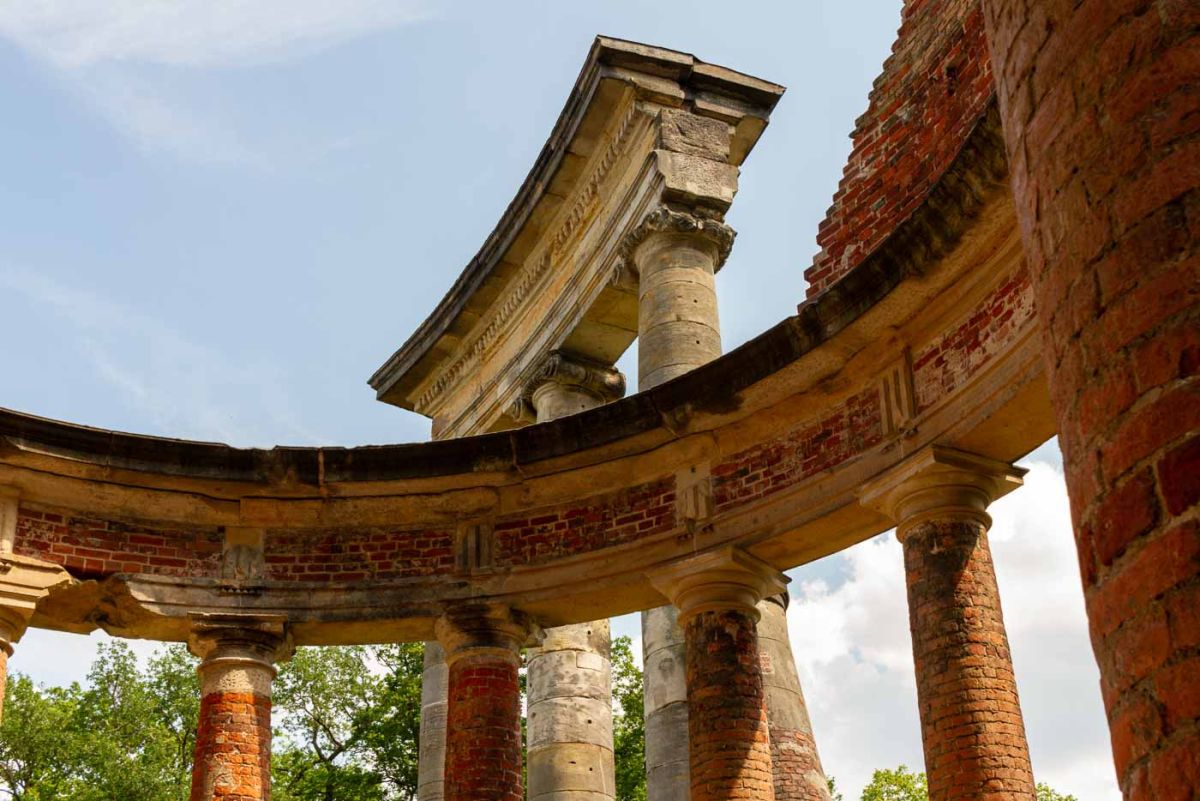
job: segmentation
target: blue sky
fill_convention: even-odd
[[[4,342],[0,405],[108,428],[251,445],[395,442],[427,438],[428,421],[376,402],[365,380],[432,309],[495,223],[540,150],[596,33],[672,47],[789,86],[766,133],[745,166],[730,221],[740,233],[733,255],[717,280],[726,348],[736,346],[792,312],[804,293],[802,277],[851,143],[847,137],[899,26],[899,0],[810,0],[806,2],[409,2],[405,0],[180,0],[151,4],[138,0],[30,2],[0,4],[0,153],[5,179],[0,184],[0,335]],[[903,607],[897,545],[887,535],[795,573],[792,628],[827,767],[852,797],[873,767],[921,760]],[[1037,770],[1084,801],[1116,797],[1054,445],[1049,446],[1025,495],[1025,514],[997,512],[996,556],[1026,709]],[[30,632],[12,663],[43,682],[81,678],[95,640]],[[1048,593],[1065,599],[1050,612],[1027,603]]]

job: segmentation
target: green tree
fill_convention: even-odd
[[[1036,795],[1037,801],[1077,801],[1076,797],[1072,795],[1065,795],[1058,792],[1045,783],[1038,783],[1036,786]]]
[[[68,798],[77,746],[72,725],[79,693],[78,685],[66,689],[52,688],[44,690],[37,688],[29,678],[16,674],[8,677],[3,722],[0,726],[0,786],[13,801],[49,801]]]
[[[643,674],[634,661],[630,637],[622,636],[612,642],[612,683],[614,706],[614,748],[617,801],[646,801],[644,702]]]
[[[880,769],[875,771],[869,784],[865,787],[861,796],[862,801],[928,801],[928,796],[925,773],[913,774],[904,764],[894,769]]]

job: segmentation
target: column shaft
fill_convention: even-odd
[[[438,638],[445,650],[448,667],[448,689],[445,767],[445,801],[523,801],[521,728],[518,673],[519,651],[528,631],[524,623],[508,609],[496,607],[455,609],[438,621]]]
[[[208,629],[192,643],[192,649],[203,658],[198,668],[201,684],[201,700],[194,753],[190,801],[270,801],[271,700],[271,687],[276,671],[273,663],[290,648],[279,634],[253,629],[237,629],[226,632]]]
[[[669,605],[642,612],[644,683],[644,706],[645,750],[648,798],[654,801],[689,801],[688,747],[688,715],[685,637],[677,621],[678,613],[675,607]]]
[[[829,801],[830,795],[818,753],[799,677],[791,649],[786,616],[787,592],[761,601],[757,606],[761,616],[757,627],[768,718],[775,795],[776,801]]]
[[[943,519],[917,523],[903,534],[910,621],[930,801],[1029,801],[1034,798],[1034,787],[1023,721],[986,530],[979,521]]]
[[[417,801],[441,801],[444,797],[444,781],[447,711],[447,691],[448,671],[442,646],[437,641],[425,642],[421,696],[420,743],[418,762]]]
[[[721,610],[697,613],[686,622],[687,695],[688,703],[691,801],[769,801],[774,798],[770,746],[755,615],[739,610]]]

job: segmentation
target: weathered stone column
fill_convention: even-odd
[[[0,719],[2,719],[6,685],[8,659],[14,652],[13,646],[23,635],[39,601],[55,588],[73,583],[72,577],[60,566],[13,554],[18,515],[18,491],[14,488],[0,487]]]
[[[530,801],[603,801],[616,797],[611,692],[611,639],[608,619],[548,629],[540,647],[530,649],[527,656],[528,794]],[[599,406],[624,394],[624,377],[614,369],[560,353],[550,355],[527,386],[524,399],[535,410],[537,422],[545,422]]]
[[[863,501],[886,512],[897,523],[897,536],[903,544],[911,629],[929,796],[932,801],[1033,801],[1035,794],[1028,749],[987,534],[991,521],[985,510],[996,497],[1019,485],[1024,471],[1000,462],[935,446],[917,455],[864,489]]]
[[[420,745],[418,764],[417,801],[441,801],[444,797],[444,779],[446,736],[447,681],[448,673],[444,651],[440,643],[433,641],[424,643],[424,655],[421,692]]]
[[[197,615],[188,647],[201,659],[198,669],[201,685],[201,698],[193,766],[191,801],[270,801],[271,692],[276,662],[290,658],[293,649],[281,618],[246,617],[231,615]]]
[[[625,248],[639,279],[639,389],[644,391],[705,364],[721,355],[720,331],[715,286],[715,274],[728,255],[735,235],[733,229],[717,219],[663,206],[650,213],[626,241]],[[677,609],[669,606],[642,612],[647,788],[649,801],[688,801],[688,738],[684,635],[677,622]]]
[[[437,637],[445,652],[448,669],[448,694],[445,763],[445,800],[450,801],[523,801],[522,772],[522,752],[518,671],[520,652],[532,628],[520,612],[498,605],[469,605],[449,610],[436,624]]]
[[[786,591],[758,602],[757,608],[761,616],[757,628],[768,716],[775,797],[776,801],[829,801],[830,797],[827,780],[821,764],[790,644],[786,615],[788,595]]]
[[[679,611],[678,619],[685,632],[687,697],[689,730],[690,801],[774,801],[774,796],[766,702],[756,625],[760,615],[757,605],[764,596],[782,592],[787,579],[772,567],[739,550],[728,548],[696,556],[651,576],[651,580]]]

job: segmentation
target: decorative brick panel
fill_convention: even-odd
[[[1195,614],[1200,567],[1200,532],[1196,519],[1200,465],[1200,116],[1200,20],[1195,3],[1127,0],[1044,3],[1027,0],[983,0],[1018,217],[1031,276],[1067,479],[1093,644],[1098,660],[1120,786],[1126,798],[1192,798],[1200,781],[1200,704],[1196,703],[1200,617]]]
[[[207,694],[201,699],[194,757],[191,801],[270,801],[271,702],[269,698],[252,693],[217,692]]]
[[[451,573],[454,567],[453,532],[436,530],[402,531],[369,530],[359,531],[268,531],[264,543],[267,579],[281,581],[342,582],[416,577]]]
[[[741,611],[713,611],[699,613],[687,621],[685,631],[691,801],[770,801],[774,799],[771,753],[755,618]]]
[[[522,748],[518,670],[515,659],[484,653],[479,655],[462,656],[451,661],[449,666],[445,774],[445,801],[523,801]]]
[[[1034,801],[1034,788],[1024,727],[986,531],[978,523],[963,521],[932,521],[915,524],[904,537],[904,554],[920,716],[930,801]]]
[[[993,91],[982,16],[977,0],[905,0],[897,41],[870,93],[867,111],[857,120],[852,136],[853,148],[832,204],[817,233],[819,252],[805,275],[809,298],[821,292],[869,255],[920,206],[954,159],[985,110]]]
[[[494,526],[496,564],[506,566],[536,564],[634,541],[671,530],[675,524],[675,494],[673,478],[653,483],[634,487],[585,505],[547,510],[532,516],[500,518]]]
[[[995,356],[1002,354],[1033,316],[1033,299],[1028,270],[1023,268],[1015,273],[978,306],[968,317],[916,354],[913,361],[914,386],[918,411],[924,411],[966,384],[975,373]]]
[[[200,529],[156,529],[118,521],[79,517],[46,508],[22,505],[19,510],[14,551],[18,554],[41,559],[61,565],[78,578],[100,578],[117,573],[209,577],[220,575],[222,535],[216,528]]]
[[[834,468],[882,441],[882,430],[879,393],[874,387],[850,398],[819,421],[785,435],[767,445],[760,445],[729,457],[712,469],[716,506],[719,511],[773,494],[816,474]]]

